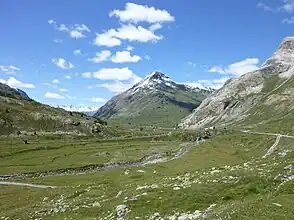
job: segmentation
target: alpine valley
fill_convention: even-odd
[[[0,219],[61,220],[67,219],[76,220],[85,219],[90,220],[204,220],[245,220],[267,220],[294,219],[293,203],[294,199],[294,133],[294,37],[286,37],[275,53],[258,69],[227,81],[219,90],[195,88],[176,82],[160,71],[152,72],[131,88],[113,97],[92,116],[85,115],[97,110],[95,107],[58,106],[54,107],[37,102],[22,90],[0,83]],[[75,33],[86,27],[74,25]],[[55,26],[64,30],[65,26]],[[119,40],[113,37],[114,43]],[[118,33],[113,29],[111,33]]]

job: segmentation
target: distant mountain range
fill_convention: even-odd
[[[157,71],[153,71],[138,83],[128,90],[110,99],[105,105],[100,108],[94,116],[95,116],[115,122],[120,123],[129,123],[134,124],[172,126],[176,125],[181,119],[191,113],[193,109],[199,106],[204,99],[214,91],[210,89],[191,88],[192,87],[174,82],[173,80],[163,73]]]
[[[58,105],[54,107],[65,109],[64,110],[72,112],[80,112],[85,114],[89,116],[93,116],[97,111],[100,107],[94,106],[78,106],[70,105],[68,106]]]
[[[183,128],[194,129],[213,125],[222,126],[227,126],[229,125],[243,127],[251,127],[262,126],[264,130],[276,129],[280,131],[284,129],[286,131],[293,130],[294,113],[294,37],[286,37],[277,50],[258,70],[245,74],[238,78],[228,80],[223,87],[204,100],[200,106],[190,115],[183,120],[179,127]]]

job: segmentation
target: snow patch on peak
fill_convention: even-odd
[[[130,90],[132,93],[136,93],[138,91],[142,88],[145,88],[155,90],[159,87],[166,86],[174,88],[176,87],[176,83],[172,81],[172,79],[164,74],[164,73],[158,71],[154,71],[149,74],[143,79],[140,82],[133,86]]]
[[[186,83],[177,82],[173,81],[170,77],[161,72],[157,71],[154,71],[150,73],[144,78],[130,89],[126,92],[129,94],[133,94],[132,95],[140,91],[142,91],[145,93],[153,92],[155,91],[159,91],[162,89],[168,89],[166,88],[175,89],[180,89],[197,91],[202,92],[209,92],[211,93],[215,91],[215,90],[211,88],[207,88],[197,87],[193,85],[190,85]]]
[[[178,83],[184,85],[187,87],[192,88],[190,89],[195,89],[200,91],[201,90],[205,90],[210,92],[214,92],[216,90],[210,87],[207,87],[203,86],[198,83],[192,83],[186,82],[188,83]]]
[[[151,77],[156,75],[161,76],[165,75],[165,74],[159,71],[153,71],[146,76],[147,77]]]
[[[168,81],[172,81],[170,77],[169,77],[163,73],[158,71],[154,71],[152,72],[148,75],[144,78],[146,79],[151,80],[157,81],[155,80]]]

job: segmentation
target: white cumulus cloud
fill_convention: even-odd
[[[60,84],[60,81],[58,79],[55,79],[51,82],[55,84]]]
[[[277,12],[277,8],[276,10],[275,8],[263,3],[264,2],[260,2],[257,4],[257,8],[260,8],[266,11],[271,12]]]
[[[73,53],[75,56],[82,55],[81,49],[77,49],[73,51]]]
[[[209,72],[213,72],[217,73],[224,74],[226,73],[224,69],[222,68],[224,67],[219,66],[216,66],[212,67],[209,71]]]
[[[152,42],[156,42],[164,38],[161,35],[157,35],[152,31],[141,26],[135,26],[131,24],[127,24],[129,25],[122,25],[120,28],[116,29],[111,29],[101,34],[97,34],[95,39],[94,42],[95,45],[102,46],[112,47],[116,46],[121,45],[121,40],[135,41],[145,43],[150,41]]]
[[[48,23],[51,24],[56,24],[56,22],[55,21],[51,19],[52,20],[48,20]]]
[[[197,88],[197,87],[202,89],[209,88],[217,89],[221,88],[230,77],[225,77],[221,78],[208,80],[199,80],[195,82],[187,82],[183,84],[185,84],[195,88]]]
[[[16,72],[20,71],[20,68],[17,67],[12,65],[4,66],[5,65],[0,65],[0,72],[7,74],[16,74]]]
[[[73,78],[69,75],[66,75],[65,78],[70,80],[71,79]]]
[[[96,63],[98,63],[106,61],[110,58],[111,54],[111,52],[107,50],[102,50],[104,51],[97,52],[95,56],[95,57],[89,59],[89,61]]]
[[[280,0],[281,3],[277,5],[274,6],[266,4],[262,2],[259,2],[257,5],[257,7],[269,12],[276,12],[274,13],[280,12],[293,13],[294,11],[294,0]]]
[[[67,62],[65,59],[61,58],[56,58],[58,59],[52,59],[52,62],[58,67],[62,69],[70,69],[74,68],[74,66],[71,62]]]
[[[76,30],[72,30],[71,32],[70,30],[70,36],[73,38],[78,39],[86,37],[82,32]]]
[[[142,78],[134,74],[133,75],[133,76],[127,80],[123,81],[115,80],[114,81],[110,83],[106,83],[98,85],[99,86],[108,89],[108,90],[117,94],[125,91],[129,89],[141,80],[142,80]]]
[[[289,18],[285,18],[282,22],[283,24],[287,23],[285,24],[294,24],[294,16],[293,16]]]
[[[61,43],[64,42],[60,39],[53,39],[53,42],[57,43]]]
[[[111,57],[112,62],[117,63],[128,63],[126,62],[134,63],[139,62],[142,58],[140,56],[136,55],[133,55],[133,57],[129,51],[117,51],[115,55]]]
[[[46,92],[45,96],[46,98],[55,99],[65,99],[65,97],[57,93]]]
[[[93,73],[93,77],[102,80],[127,80],[132,79],[135,74],[127,67],[123,68],[104,68],[98,71]]]
[[[59,90],[62,92],[68,92],[68,89],[62,88]]]
[[[157,9],[153,7],[150,7],[146,5],[140,5],[133,3],[126,3],[125,8],[124,10],[114,10],[109,13],[110,17],[114,16],[119,18],[120,21],[125,22],[134,22],[132,23],[145,22],[153,23],[162,22],[170,22],[175,20],[175,19],[168,11],[164,10]]]
[[[289,13],[293,13],[294,11],[294,0],[283,0],[284,3],[280,8],[285,11]]]
[[[53,20],[49,20],[48,22],[51,26],[52,24],[56,30],[63,32],[67,32],[70,36],[71,37],[75,39],[79,39],[84,38],[86,37],[85,33],[87,32],[91,32],[91,30],[84,24],[80,24],[68,25],[68,26],[64,24],[57,24],[57,22]]]
[[[118,94],[123,92],[132,87],[135,84],[129,83],[125,83],[118,81],[114,81],[116,82],[108,83],[101,84],[101,87],[103,87],[109,90],[110,91]]]
[[[96,34],[96,37],[94,41],[94,44],[99,46],[103,46],[112,47],[121,45],[121,40],[117,38],[112,36],[107,32],[100,34]]]
[[[87,72],[82,74],[83,77],[88,78],[92,78],[90,77],[96,78],[100,80],[112,80],[112,82],[108,83],[92,85],[90,85],[86,88],[91,89],[95,87],[102,87],[107,89],[112,92],[119,93],[124,91],[128,89],[141,80],[143,79],[134,73],[129,68],[125,67],[126,68],[104,68],[92,73],[93,72]]]
[[[239,76],[252,71],[256,70],[260,68],[258,64],[259,64],[259,59],[255,58],[247,58],[247,59],[231,64],[225,67],[219,66],[215,66],[210,69],[209,72],[214,72],[222,74],[231,74]]]
[[[51,84],[47,83],[42,83],[43,85],[51,87]]]
[[[91,78],[92,77],[92,73],[90,72],[84,72],[83,74],[82,72],[82,77],[87,78]]]
[[[151,30],[153,32],[162,28],[162,25],[159,23],[154,23],[156,24],[152,24],[149,28],[149,30]]]
[[[107,101],[106,99],[97,97],[92,97],[94,98],[89,99],[89,101],[97,103],[103,103]]]
[[[32,84],[24,83],[20,81],[13,77],[9,77],[9,79],[8,80],[0,79],[0,83],[6,84],[7,85],[13,88],[26,88],[31,89],[36,87]]]
[[[135,48],[133,46],[129,46],[125,49],[128,51],[131,51]]]
[[[196,67],[197,65],[197,64],[191,61],[189,61],[188,64],[189,66]]]

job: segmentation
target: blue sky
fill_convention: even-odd
[[[294,0],[281,0],[261,1],[249,0],[243,1],[229,0],[225,1],[205,0],[198,0],[172,1],[168,0],[130,1],[116,0],[84,1],[57,0],[45,1],[33,0],[29,1],[3,0],[0,4],[0,24],[1,28],[0,41],[0,82],[23,89],[33,98],[40,102],[55,105],[94,105],[99,106],[114,95],[128,88],[154,69],[165,73],[178,82],[188,82],[193,85],[219,87],[227,78],[239,76],[258,67],[273,53],[284,37],[293,35],[294,15]]]

